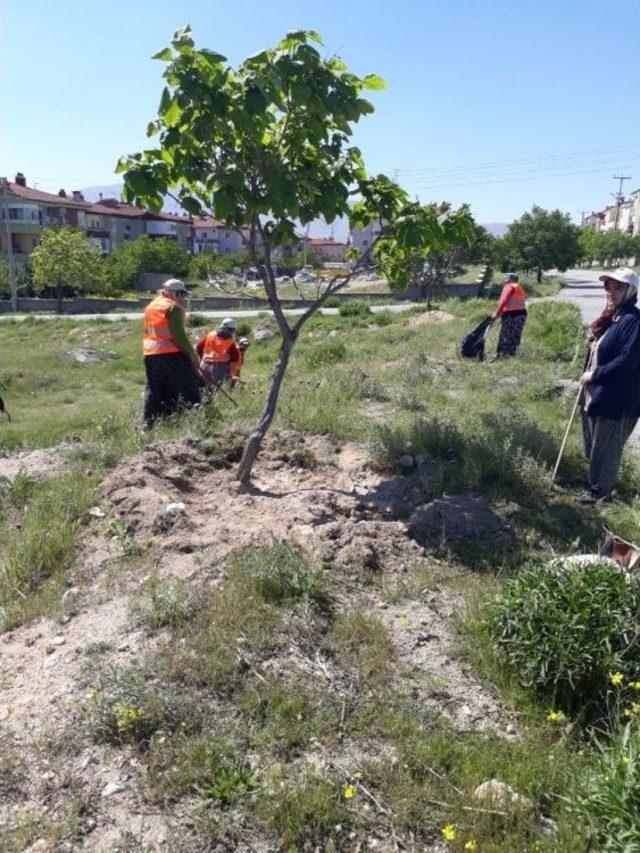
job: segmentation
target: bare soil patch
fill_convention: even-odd
[[[397,653],[397,683],[418,693],[425,703],[449,717],[458,730],[481,730],[491,727],[506,737],[516,731],[508,715],[502,712],[495,696],[452,656],[452,616],[460,605],[456,593],[444,585],[423,591],[420,600],[389,605],[377,587],[363,587],[353,566],[379,574],[389,586],[408,577],[416,562],[426,560],[422,548],[408,537],[405,522],[397,520],[411,495],[412,480],[405,477],[386,477],[368,468],[365,448],[355,443],[283,432],[272,434],[257,466],[254,488],[245,494],[236,487],[232,467],[239,454],[242,436],[227,435],[208,442],[192,439],[152,445],[118,467],[100,486],[100,507],[106,517],[93,519],[76,566],[72,600],[60,625],[47,617],[0,637],[0,732],[14,732],[28,777],[20,796],[7,803],[6,821],[12,826],[27,815],[51,819],[63,811],[70,795],[61,778],[73,779],[73,789],[93,803],[82,848],[104,851],[126,835],[144,839],[148,849],[168,849],[170,833],[164,818],[141,798],[134,752],[69,742],[56,760],[42,745],[53,731],[59,736],[80,716],[89,686],[86,661],[97,654],[106,662],[125,664],[140,658],[154,643],[130,616],[130,601],[147,575],[183,579],[194,585],[220,585],[225,579],[225,558],[242,547],[274,537],[293,540],[321,561],[328,571],[341,571],[344,581],[337,593],[337,606],[355,606],[378,615],[388,629]],[[123,556],[124,542],[113,534],[114,521],[126,526],[126,535],[141,550],[135,560]],[[277,671],[290,666],[284,659],[269,662]],[[44,453],[60,461],[53,450]]]
[[[418,327],[429,323],[444,324],[451,322],[455,319],[454,315],[438,309],[411,316],[408,323],[409,327]]]
[[[69,446],[60,445],[53,447],[26,451],[22,451],[5,456],[0,456],[0,479],[5,478],[11,481],[19,474],[35,480],[42,480],[61,475],[66,469],[68,465],[68,458]]]

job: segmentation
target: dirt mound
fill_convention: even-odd
[[[451,322],[455,319],[453,315],[447,312],[437,309],[434,310],[411,316],[408,323],[409,327],[416,327],[431,323],[443,324]]]
[[[408,526],[409,536],[425,548],[458,547],[473,544],[486,549],[510,547],[516,543],[515,535],[500,516],[495,513],[484,500],[467,495],[442,497],[418,507],[411,517]]]
[[[57,476],[65,472],[68,462],[69,446],[60,445],[55,447],[28,451],[22,451],[6,456],[0,456],[0,479],[5,478],[11,481],[19,474],[35,480],[42,480]]]
[[[240,453],[243,436],[224,434],[205,441],[192,439],[152,445],[125,462],[104,481],[99,492],[100,514],[92,518],[68,594],[61,625],[46,617],[0,637],[0,726],[13,732],[27,778],[18,801],[6,806],[12,826],[26,815],[40,816],[43,802],[52,815],[64,808],[69,793],[59,780],[71,779],[78,796],[91,799],[93,811],[82,847],[97,850],[111,849],[128,834],[138,837],[142,826],[150,849],[167,849],[168,826],[163,815],[141,797],[136,754],[87,743],[68,744],[59,759],[42,749],[55,731],[59,738],[87,699],[87,663],[98,656],[104,664],[127,665],[141,658],[158,641],[131,618],[131,603],[150,574],[164,579],[181,578],[191,585],[216,587],[223,583],[227,556],[245,546],[274,537],[293,540],[321,561],[328,571],[340,571],[335,607],[355,608],[378,615],[386,626],[396,650],[398,687],[411,689],[438,713],[446,715],[458,730],[480,730],[493,726],[502,736],[510,736],[514,727],[491,693],[450,654],[453,635],[450,616],[461,606],[453,590],[437,584],[419,600],[390,605],[383,590],[401,589],[416,565],[425,563],[424,553],[395,514],[393,500],[408,492],[407,477],[386,478],[367,467],[365,450],[357,444],[281,431],[270,436],[256,467],[254,488],[245,494],[236,487],[233,466]],[[287,672],[292,665],[286,648],[269,662],[274,672]],[[314,659],[319,670],[331,669],[318,648]],[[381,578],[380,585],[362,584],[363,573]]]

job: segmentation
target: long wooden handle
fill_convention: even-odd
[[[552,475],[551,480],[552,484],[554,482],[570,431],[576,412],[580,398],[582,394],[583,388],[581,384],[577,395],[574,404],[565,432],[556,463]]]

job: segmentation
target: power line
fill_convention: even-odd
[[[473,186],[502,183],[529,181],[533,178],[543,179],[585,174],[594,174],[600,172],[609,171],[608,167],[603,167],[597,170],[591,166],[588,168],[584,168],[576,170],[555,172],[543,172],[517,176],[517,175],[499,178],[494,178],[477,181],[461,181],[433,183],[411,187],[411,191],[436,189],[443,187],[448,188]]]
[[[474,170],[481,170],[503,168],[510,165],[519,166],[523,164],[556,161],[570,161],[578,159],[582,159],[609,154],[614,155],[619,155],[626,151],[640,149],[640,141],[624,145],[587,149],[570,152],[533,156],[533,157],[483,161],[465,164],[451,164],[447,166],[424,168],[407,167],[399,170],[403,174],[416,174],[420,175],[433,174],[442,174],[463,169]]]

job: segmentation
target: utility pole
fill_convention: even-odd
[[[17,302],[17,293],[13,260],[13,254],[12,237],[9,222],[9,212],[8,199],[9,185],[6,178],[0,178],[0,211],[4,219],[5,223],[7,242],[7,250],[9,281],[11,297],[11,306],[13,312],[17,312],[18,307]]]
[[[622,191],[623,182],[626,180],[630,180],[631,176],[618,175],[614,175],[613,178],[615,180],[619,180],[619,186],[618,193],[615,195],[616,199],[616,214],[614,227],[617,231],[619,218],[620,210],[620,206],[624,198]]]
[[[581,227],[585,225],[584,224],[585,217],[588,212],[587,210],[580,210],[576,212],[581,216]]]

